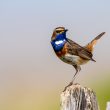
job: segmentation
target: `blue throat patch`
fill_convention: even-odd
[[[67,41],[66,37],[66,33],[63,33],[58,35],[57,34],[56,39],[54,39],[51,43],[55,51],[56,52],[57,52],[61,51],[64,46],[64,45]]]

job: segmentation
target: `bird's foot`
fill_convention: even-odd
[[[73,83],[73,81],[72,81],[64,88],[63,93],[67,88],[67,87],[71,86]]]

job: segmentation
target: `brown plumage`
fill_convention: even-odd
[[[90,52],[93,52],[94,47],[99,39],[106,33],[104,32],[103,32],[96,37],[89,43],[84,47]]]
[[[92,54],[94,47],[97,42],[105,33],[106,32],[103,32],[96,37],[89,43],[85,46],[81,46],[77,43],[67,38],[66,35],[67,29],[66,29],[64,27],[60,27],[56,28],[53,32],[53,34],[51,38],[51,43],[56,54],[62,61],[67,63],[73,66],[76,70],[76,72],[73,79],[73,81],[76,75],[81,69],[80,65],[82,65],[86,63],[91,60],[92,61],[96,61],[92,58],[93,56],[93,54]]]

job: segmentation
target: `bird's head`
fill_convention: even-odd
[[[56,39],[61,39],[66,38],[66,33],[68,30],[63,27],[58,27],[54,29],[53,34],[51,38],[52,41]]]

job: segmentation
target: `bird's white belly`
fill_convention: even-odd
[[[83,59],[78,56],[74,55],[67,54],[61,58],[63,61],[67,63],[72,65],[76,64],[80,65],[84,64],[88,62],[88,60]]]

